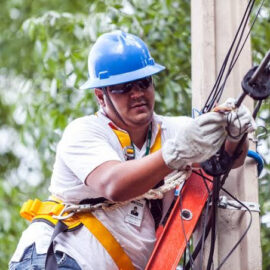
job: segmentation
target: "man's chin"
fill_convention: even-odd
[[[130,120],[130,124],[131,123],[136,126],[147,125],[151,123],[152,119],[152,115],[147,114],[147,115],[140,114],[142,115],[138,115]]]

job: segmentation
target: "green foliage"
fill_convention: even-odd
[[[46,198],[49,181],[53,165],[56,145],[66,125],[73,119],[86,114],[91,114],[98,109],[91,91],[79,91],[79,87],[87,78],[87,58],[90,47],[100,34],[115,29],[121,29],[138,35],[147,43],[156,62],[166,66],[167,70],[155,77],[156,93],[156,112],[171,115],[181,114],[190,115],[191,111],[190,72],[190,56],[191,52],[190,35],[190,1],[162,0],[109,0],[77,1],[67,0],[63,1],[43,0],[32,1],[28,0],[1,0],[0,22],[0,136],[0,160],[0,236],[0,263],[5,269],[10,256],[14,251],[22,230],[26,227],[26,222],[19,217],[19,209],[22,202],[31,197]],[[267,26],[267,16],[259,19],[253,32],[254,60],[260,62],[270,43],[270,31]],[[268,164],[263,177],[260,196],[264,213],[270,212],[266,206],[269,201],[266,193],[270,191],[269,166]],[[270,244],[266,237],[269,236],[269,229],[263,225],[262,240],[266,269],[270,264],[267,256]],[[269,102],[264,104],[263,110],[268,114],[261,114],[261,121],[269,127]],[[269,13],[269,2],[264,11]],[[269,148],[269,140],[265,141]]]
[[[190,28],[189,1],[111,1],[36,1],[10,0],[1,2],[0,23],[1,34],[0,39],[0,58],[1,68],[0,101],[1,129],[5,130],[8,144],[0,153],[0,169],[1,222],[0,231],[1,237],[0,264],[5,267],[11,255],[14,251],[22,230],[26,227],[26,222],[19,217],[19,209],[23,201],[32,197],[46,198],[48,186],[53,164],[56,145],[67,123],[79,116],[92,113],[98,109],[92,91],[82,91],[78,90],[80,84],[87,79],[87,58],[90,47],[99,35],[113,29],[120,29],[140,35],[149,46],[153,56],[156,61],[166,66],[167,70],[155,80],[157,91],[156,111],[161,113],[174,114],[190,114]]]
[[[270,196],[269,198],[270,190],[270,151],[269,153],[270,145],[270,99],[268,98],[263,104],[261,108],[257,123],[260,126],[266,127],[269,132],[263,135],[263,133],[265,130],[259,127],[259,132],[264,136],[260,137],[258,149],[266,159],[264,170],[259,180],[259,199],[261,207],[261,216],[263,216],[270,213]],[[259,17],[257,22],[254,26],[252,33],[252,39],[253,57],[255,64],[259,64],[268,50],[269,50],[270,38],[269,24],[270,12],[270,5],[269,1],[265,1],[264,7]],[[263,261],[263,270],[267,270],[270,269],[270,241],[269,243],[270,235],[270,225],[268,220],[268,224],[262,224],[261,229],[261,238]]]

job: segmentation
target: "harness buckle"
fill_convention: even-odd
[[[123,148],[124,155],[126,160],[131,160],[135,159],[135,152],[133,147],[131,146],[127,146]]]

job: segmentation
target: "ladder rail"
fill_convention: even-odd
[[[206,202],[208,198],[209,192],[212,188],[212,183],[209,182],[205,183],[201,176],[193,173],[187,181],[181,192],[181,206],[180,203],[180,197],[178,197],[171,212],[171,213],[157,242],[151,256],[145,269],[148,270],[175,270],[181,258],[186,247],[187,242],[186,241],[190,239],[200,217]],[[185,220],[182,218],[180,212],[181,208],[189,210],[192,215],[191,219]],[[207,190],[206,183],[208,187]]]

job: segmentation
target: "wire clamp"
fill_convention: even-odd
[[[234,200],[227,200],[229,199],[225,196],[220,196],[219,199],[218,206],[219,208],[235,210],[247,211],[247,207],[250,211],[255,212],[260,212],[260,206],[258,203],[252,202],[247,202],[241,201],[242,205],[236,201]],[[242,206],[245,205],[246,207]]]

